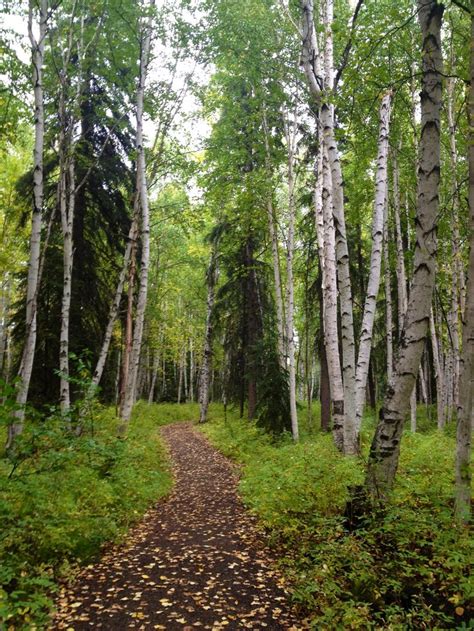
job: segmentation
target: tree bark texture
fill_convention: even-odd
[[[437,242],[436,233],[438,214],[438,195],[440,175],[440,117],[442,90],[441,24],[444,7],[435,0],[418,0],[418,17],[423,40],[422,51],[421,132],[417,193],[416,243],[410,296],[392,381],[388,388],[370,451],[367,478],[368,489],[373,496],[383,499],[392,488],[397,471],[404,420],[408,412],[410,396],[416,380],[428,328],[435,279]]]

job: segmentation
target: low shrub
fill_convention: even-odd
[[[168,492],[171,482],[166,456],[157,432],[156,406],[139,406],[135,408],[127,440],[116,439],[116,417],[111,409],[96,409],[87,434],[77,437],[64,431],[60,417],[53,414],[48,418],[29,418],[25,432],[16,445],[14,455],[4,456],[0,461],[0,618],[9,628],[22,629],[41,628],[46,625],[57,580],[74,570],[74,566],[97,555],[103,543],[119,539],[131,524],[139,518],[151,503]]]
[[[306,436],[298,445],[292,444],[289,436],[275,442],[248,421],[232,419],[225,422],[217,418],[202,429],[213,443],[226,454],[244,465],[240,488],[244,501],[258,516],[268,535],[269,543],[279,549],[283,569],[291,585],[293,599],[304,613],[313,616],[315,629],[429,629],[472,628],[474,615],[470,605],[474,594],[470,564],[474,556],[474,547],[468,531],[455,525],[452,515],[454,439],[435,431],[419,434],[405,434],[397,483],[389,508],[382,513],[369,515],[354,529],[345,514],[351,487],[362,484],[364,477],[364,460],[342,457],[333,446],[331,435],[316,432]],[[370,427],[363,431],[364,451],[369,446]]]

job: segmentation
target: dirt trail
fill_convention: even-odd
[[[189,630],[194,629],[245,629],[298,630],[306,628],[291,612],[281,580],[273,566],[272,560],[259,539],[254,519],[245,509],[236,493],[237,477],[234,466],[188,424],[181,423],[162,428],[161,432],[168,447],[173,464],[175,487],[170,497],[148,512],[138,527],[132,531],[125,545],[113,549],[104,556],[99,564],[86,569],[71,588],[60,595],[58,612],[52,629],[102,629],[113,631],[129,629]]]

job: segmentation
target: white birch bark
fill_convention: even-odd
[[[452,380],[451,385],[453,402],[455,407],[458,405],[459,391],[460,357],[460,331],[459,312],[464,313],[465,303],[465,279],[464,268],[460,248],[459,217],[459,190],[457,178],[457,169],[458,163],[454,106],[455,79],[450,77],[447,81],[447,117],[450,145],[450,156],[452,191],[453,200],[452,243],[452,259],[451,306],[449,315],[450,338],[452,345],[450,360],[452,364]],[[448,413],[450,413],[451,406],[448,402]]]
[[[387,92],[382,98],[379,115],[380,122],[378,144],[378,154],[376,170],[375,199],[374,203],[372,227],[372,246],[370,262],[370,270],[366,294],[360,337],[356,376],[357,398],[357,432],[360,428],[364,405],[369,367],[377,299],[380,285],[384,227],[387,202],[388,176],[389,127],[390,121],[391,99],[391,92]],[[390,330],[390,341],[391,339],[391,321],[387,331],[387,338]],[[387,282],[390,288],[390,277]]]
[[[336,233],[336,245],[338,276],[338,283],[340,299],[344,394],[344,453],[348,455],[357,454],[359,450],[356,412],[355,351],[352,296],[344,208],[343,178],[337,143],[334,132],[334,120],[331,105],[322,96],[323,89],[320,57],[313,16],[313,0],[299,0],[302,11],[302,52],[301,59],[311,93],[320,111],[320,117],[323,133],[323,141],[327,149],[331,171],[334,222]],[[325,58],[329,59],[330,51],[325,51]],[[325,24],[326,31],[330,25]],[[328,62],[332,66],[332,59]]]
[[[296,111],[292,126],[286,114],[284,118],[284,123],[287,148],[287,170],[288,192],[288,213],[287,266],[287,295],[286,314],[289,381],[290,409],[292,435],[295,442],[299,440],[299,432],[296,399],[296,377],[295,354],[294,321],[294,294],[293,261],[295,242],[295,217],[296,213],[295,194],[295,176],[294,172],[296,143]]]
[[[280,262],[278,242],[278,237],[275,214],[275,210],[273,205],[271,192],[269,192],[267,202],[267,214],[269,231],[272,253],[272,258],[275,294],[278,342],[278,349],[280,362],[281,366],[286,368],[285,337],[284,314],[281,277],[280,270]],[[263,123],[265,139],[266,161],[266,168],[269,181],[271,180],[271,160],[269,140],[269,133],[265,110],[263,116]]]
[[[190,337],[189,346],[189,354],[190,358],[189,367],[189,398],[192,403],[194,400],[194,358],[193,341]]]
[[[137,305],[132,348],[129,371],[123,404],[121,408],[121,422],[118,429],[119,436],[123,436],[126,432],[135,400],[137,376],[142,342],[146,303],[147,303],[150,238],[149,212],[144,142],[143,137],[143,116],[145,87],[150,54],[153,17],[151,14],[143,28],[141,36],[141,46],[139,80],[136,98],[136,118],[137,186],[137,201],[140,211],[141,224],[140,228],[141,246],[140,285],[138,293]],[[156,0],[150,0],[149,7],[154,7]]]
[[[201,366],[199,390],[200,416],[199,422],[204,424],[207,420],[207,416],[209,403],[210,379],[210,375],[212,367],[212,320],[215,298],[215,289],[217,284],[219,271],[218,270],[217,252],[214,245],[212,252],[207,274],[207,283],[208,287],[206,320],[204,340],[203,358]]]
[[[385,295],[386,317],[386,339],[387,371],[387,383],[391,382],[393,374],[393,314],[391,290],[391,275],[389,255],[388,208],[388,201],[386,198],[384,217],[383,240],[384,262],[384,275]]]
[[[409,400],[417,375],[428,329],[432,298],[435,281],[437,240],[436,231],[438,216],[438,197],[440,174],[440,118],[442,87],[441,26],[444,7],[435,0],[418,0],[418,17],[423,39],[422,56],[421,132],[417,196],[417,220],[414,265],[409,302],[392,382],[387,391],[376,432],[371,446],[367,476],[367,488],[373,496],[384,499],[392,487],[397,471],[404,420],[408,412]]]
[[[327,152],[324,153],[322,161],[322,202],[323,224],[324,231],[323,236],[323,254],[322,259],[324,263],[323,284],[323,296],[324,338],[329,377],[334,441],[337,447],[342,451],[344,447],[344,388],[341,368],[339,348],[337,304],[337,290],[336,249],[334,223],[331,194],[332,187],[331,180],[331,174],[328,161]]]
[[[471,11],[470,84],[468,95],[469,138],[468,148],[469,182],[468,194],[470,219],[470,251],[468,269],[468,278],[466,288],[466,306],[463,315],[463,327],[462,352],[460,366],[459,401],[457,412],[457,425],[455,479],[455,513],[457,520],[461,523],[468,524],[471,517],[471,464],[470,466],[473,415],[474,383],[474,0],[471,0]]]
[[[432,348],[433,362],[435,374],[437,406],[437,425],[438,429],[443,430],[445,423],[444,388],[444,378],[442,364],[440,358],[440,351],[434,316],[432,307],[430,314],[430,332]]]
[[[100,353],[94,372],[90,388],[89,395],[93,393],[99,384],[101,380],[112,338],[114,327],[119,310],[131,255],[133,245],[137,237],[137,227],[135,218],[132,222],[129,232],[122,266],[114,298],[110,308],[108,320]]]
[[[36,2],[29,0],[28,30],[31,47],[33,73],[32,78],[34,94],[34,123],[35,135],[33,155],[33,204],[29,250],[26,303],[26,335],[21,362],[18,374],[18,381],[16,395],[16,403],[18,407],[14,414],[14,419],[8,430],[7,448],[12,446],[16,436],[22,433],[34,358],[37,332],[37,298],[40,281],[39,275],[44,188],[43,183],[44,114],[43,79],[44,48],[47,31],[48,7],[48,0],[40,0],[39,11],[39,35],[37,40],[33,31],[33,18]]]
[[[397,285],[398,309],[398,329],[400,337],[403,330],[405,314],[406,314],[408,302],[407,287],[407,279],[403,243],[401,223],[401,204],[399,186],[399,174],[397,157],[393,154],[393,160],[394,212],[396,239],[397,265],[396,263]],[[416,432],[416,382],[410,397],[410,421],[411,431]],[[409,228],[408,226],[407,235],[409,241]],[[408,207],[406,206],[408,222]],[[402,147],[400,143],[399,149]]]

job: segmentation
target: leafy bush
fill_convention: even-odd
[[[212,442],[225,453],[244,465],[240,488],[244,500],[257,514],[268,535],[269,543],[280,549],[283,569],[292,585],[293,599],[305,613],[311,613],[316,629],[418,629],[471,628],[473,612],[468,608],[474,594],[469,562],[474,558],[474,547],[467,530],[456,526],[452,518],[453,471],[454,440],[436,431],[424,434],[406,434],[403,443],[398,481],[390,507],[383,514],[369,515],[360,527],[351,530],[345,514],[350,487],[363,483],[364,469],[362,460],[341,457],[334,447],[330,436],[320,433],[307,437],[295,446],[288,437],[276,442],[247,421],[232,420],[226,424],[218,419],[202,429]],[[367,427],[363,433],[364,449],[368,447],[371,432]]]
[[[0,541],[0,620],[19,629],[46,626],[52,596],[57,579],[72,571],[75,564],[96,556],[104,542],[118,539],[134,521],[138,519],[150,504],[169,490],[171,478],[167,469],[167,459],[157,432],[156,407],[139,405],[135,408],[127,440],[116,439],[116,420],[112,410],[98,409],[94,414],[93,432],[79,437],[64,432],[61,419],[53,414],[49,419],[29,417],[26,431],[20,438],[13,454],[0,460],[0,520],[2,525]]]

